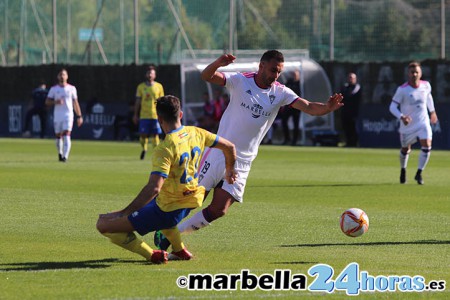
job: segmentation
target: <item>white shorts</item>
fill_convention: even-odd
[[[400,139],[401,145],[404,149],[405,148],[417,142],[417,139],[422,140],[431,140],[432,138],[432,130],[430,125],[424,125],[417,130],[410,133],[400,133]]]
[[[68,119],[59,120],[55,120],[54,123],[54,131],[56,135],[65,131],[72,131],[73,125],[73,118],[66,118]]]
[[[204,186],[207,192],[213,189],[223,180],[223,184],[221,188],[231,194],[236,201],[243,202],[243,196],[247,179],[251,168],[251,162],[236,159],[235,169],[237,174],[237,178],[234,184],[229,184],[224,180],[225,174],[225,158],[221,150],[209,148],[205,152],[202,159],[199,170],[199,185]]]

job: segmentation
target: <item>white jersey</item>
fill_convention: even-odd
[[[73,101],[77,99],[77,91],[74,85],[67,84],[64,86],[56,85],[50,88],[49,92],[47,97],[54,100],[63,100],[63,104],[58,104],[54,105],[54,121],[61,121],[69,119],[73,119],[74,114],[73,113]]]
[[[425,126],[425,127],[430,126],[430,121],[428,111],[434,111],[434,105],[431,93],[431,86],[428,81],[423,81],[421,80],[419,85],[416,89],[407,83],[406,83],[398,87],[392,101],[399,106],[402,114],[406,116],[410,116],[412,120],[408,125],[404,125],[404,123],[400,122],[399,132],[403,134],[414,132]]]
[[[223,115],[220,122],[217,134],[221,137],[225,138],[235,144],[238,159],[252,162],[257,155],[259,145],[272,124],[281,106],[287,105],[293,103],[299,96],[289,88],[277,82],[270,87],[265,89],[258,86],[255,81],[255,77],[256,73],[232,73],[222,73],[225,77],[225,86],[228,90],[230,95],[230,102]]]

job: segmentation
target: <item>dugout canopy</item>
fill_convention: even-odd
[[[195,125],[199,119],[203,114],[203,107],[204,103],[202,96],[206,91],[212,100],[215,91],[222,88],[206,82],[201,79],[201,71],[210,63],[220,56],[224,52],[220,51],[204,51],[198,50],[196,58],[183,59],[181,65],[181,76],[182,102],[184,115],[183,119],[184,125]],[[327,101],[332,92],[330,82],[324,70],[320,65],[310,58],[307,50],[279,50],[284,54],[285,60],[283,73],[280,76],[279,81],[284,84],[293,73],[292,71],[298,70],[300,74],[300,96],[311,101],[323,102]],[[334,114],[332,113],[322,116],[312,116],[302,113],[300,118],[301,140],[301,145],[312,145],[310,138],[313,131],[334,131]],[[264,51],[248,50],[237,50],[234,54],[237,58],[235,62],[228,66],[220,68],[219,71],[228,72],[237,72],[258,71],[259,61]],[[289,128],[293,128],[292,120],[290,120]],[[222,93],[228,93],[223,87]]]

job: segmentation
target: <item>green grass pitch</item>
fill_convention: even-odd
[[[256,275],[274,274],[275,270],[290,270],[292,274],[305,274],[309,285],[315,278],[307,275],[308,269],[317,264],[327,264],[334,268],[335,276],[351,262],[355,262],[372,276],[423,276],[426,280],[445,280],[447,284],[444,292],[360,292],[359,299],[449,299],[450,269],[450,151],[433,151],[424,175],[425,185],[419,187],[413,179],[420,150],[414,149],[410,157],[406,185],[399,185],[398,149],[364,149],[262,146],[258,157],[254,162],[247,185],[243,204],[233,204],[227,216],[200,232],[182,236],[188,248],[195,256],[195,260],[157,265],[146,264],[143,259],[112,244],[94,229],[98,214],[122,208],[132,200],[147,181],[151,165],[149,156],[145,161],[139,161],[140,145],[135,143],[73,141],[71,156],[66,164],[58,162],[54,140],[22,139],[0,139],[0,299],[209,299],[314,298],[343,299],[348,297],[343,290],[330,293],[289,290],[192,291],[177,287],[176,278],[190,274],[240,274],[244,268]],[[347,237],[339,229],[339,217],[344,210],[353,207],[362,208],[370,218],[369,232],[358,238]],[[143,238],[153,247],[153,233]]]

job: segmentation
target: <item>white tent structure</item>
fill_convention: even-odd
[[[196,124],[197,120],[203,115],[203,103],[202,95],[207,91],[212,100],[214,90],[221,87],[214,86],[202,80],[200,73],[206,66],[224,53],[220,51],[209,51],[197,51],[194,59],[184,59],[181,64],[181,92],[184,115],[184,124],[189,125]],[[308,100],[322,102],[327,101],[332,92],[330,82],[325,72],[321,66],[310,58],[308,50],[280,50],[285,56],[284,70],[279,79],[281,83],[285,82],[290,71],[298,70],[300,73],[300,86],[301,96]],[[313,143],[310,139],[313,131],[334,131],[334,114],[332,113],[320,117],[312,116],[302,113],[300,118],[301,140],[301,145],[309,145]],[[237,50],[234,54],[237,58],[234,63],[225,67],[219,69],[219,71],[230,72],[258,71],[260,57],[264,51],[248,50]],[[223,92],[227,92],[224,88]]]

